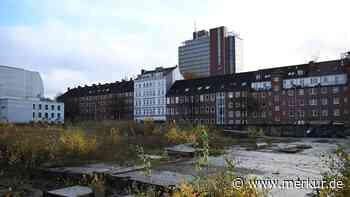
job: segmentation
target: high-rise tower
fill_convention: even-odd
[[[233,74],[242,71],[243,65],[243,48],[242,39],[236,34],[232,32],[228,32],[226,27],[222,26],[222,27],[213,28],[208,31],[204,30],[193,32],[193,39],[185,41],[179,48],[179,52],[178,56],[179,60],[179,67],[181,72],[185,78],[194,78],[227,74]]]

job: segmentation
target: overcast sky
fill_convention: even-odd
[[[244,40],[244,59],[245,65],[244,72],[257,69],[303,63],[316,59],[320,60],[338,59],[341,52],[350,51],[350,27],[349,16],[350,0],[289,0],[211,0],[168,0],[148,1],[134,0],[21,0],[0,0],[0,65],[14,66],[39,71],[44,81],[46,95],[53,98],[57,93],[66,91],[66,87],[74,87],[79,85],[117,81],[126,76],[131,77],[137,75],[141,69],[151,69],[157,66],[172,66],[177,64],[177,47],[183,41],[191,38],[195,20],[197,25],[197,30],[220,26],[225,26],[239,34]]]

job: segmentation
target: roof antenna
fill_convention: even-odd
[[[196,32],[196,20],[194,20],[194,32]]]

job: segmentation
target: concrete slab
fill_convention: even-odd
[[[57,197],[88,197],[93,196],[93,192],[91,188],[87,187],[79,186],[72,186],[74,187],[69,187],[55,190],[49,191],[48,192],[48,196]]]
[[[127,173],[115,175],[112,175],[113,178],[122,179],[128,180],[150,185],[157,186],[165,187],[166,188],[177,187],[182,183],[185,181],[189,181],[193,180],[194,177],[190,175],[186,175],[174,172],[169,171],[165,171],[153,170],[152,171],[150,176],[143,175],[145,174],[141,171],[135,171]]]
[[[181,144],[170,147],[165,148],[165,149],[168,153],[170,155],[187,156],[193,156],[195,152],[195,150],[192,146],[192,144],[188,143],[186,144]]]
[[[108,174],[123,173],[136,170],[140,170],[144,167],[142,166],[123,167],[118,165],[112,164],[98,163],[96,164],[88,164],[80,166],[70,167],[66,167],[50,168],[45,171],[47,171],[52,173],[56,173],[70,175],[91,175],[95,173],[102,174]]]

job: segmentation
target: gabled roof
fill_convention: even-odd
[[[173,70],[177,68],[177,66],[172,66],[174,67],[168,67],[162,68],[164,67],[159,67],[153,70],[148,71],[144,70],[143,74],[148,74],[152,73],[163,72],[164,74],[165,75],[172,71]]]

